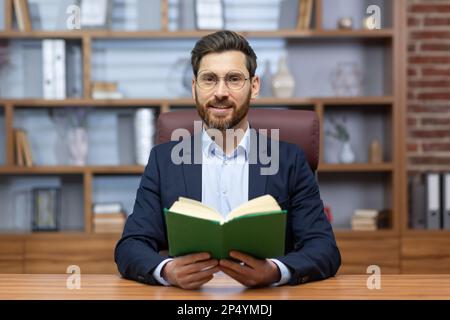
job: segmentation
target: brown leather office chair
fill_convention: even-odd
[[[319,121],[315,111],[301,110],[267,109],[254,109],[250,108],[248,117],[251,127],[257,130],[262,129],[268,129],[269,134],[271,129],[280,129],[279,134],[280,140],[296,144],[304,150],[309,164],[313,171],[317,170],[319,154]],[[170,141],[172,131],[178,128],[183,128],[188,130],[193,134],[194,128],[193,124],[195,120],[201,121],[195,108],[191,110],[174,111],[161,114],[158,119],[157,124],[156,140],[157,144]]]

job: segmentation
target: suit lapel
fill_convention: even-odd
[[[259,145],[259,136],[255,131],[251,130],[250,134],[250,145],[249,168],[249,185],[248,196],[249,200],[264,195],[266,192],[267,175],[261,175],[261,169],[262,165],[260,159],[258,151]],[[267,145],[263,145],[259,151],[267,153]]]
[[[191,159],[191,164],[182,163],[183,170],[185,190],[187,197],[198,201],[202,201],[202,169],[201,138],[201,134],[196,134],[191,136],[191,150],[188,151]]]

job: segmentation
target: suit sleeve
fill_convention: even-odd
[[[297,148],[294,168],[289,182],[290,202],[290,212],[291,226],[293,233],[295,242],[293,251],[282,257],[276,258],[289,267],[292,273],[289,283],[291,285],[324,279],[335,275],[341,263],[340,253],[337,247],[332,228],[325,215],[323,205],[316,180],[301,149]]]
[[[166,241],[165,226],[161,205],[160,190],[160,175],[157,156],[157,148],[153,148],[150,154],[149,161],[144,171],[136,196],[133,212],[127,219],[122,237],[117,244],[115,250],[115,261],[122,276],[126,278],[149,284],[158,285],[160,284],[153,276],[152,272],[166,257],[161,256],[158,252],[161,248],[165,248],[167,245]]]

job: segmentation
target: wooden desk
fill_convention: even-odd
[[[117,275],[81,275],[81,289],[70,290],[66,288],[66,280],[68,275],[60,274],[56,275],[28,274],[1,274],[0,279],[0,299],[112,299],[169,299],[173,300],[184,299],[216,299],[225,300],[229,299],[238,300],[264,299],[277,300],[316,299],[444,299],[450,299],[450,275],[383,275],[381,279],[381,290],[369,290],[366,285],[367,275],[344,275],[322,281],[295,286],[287,286],[258,289],[246,289],[238,283],[224,275],[218,275],[200,290],[195,291],[183,290],[172,287],[151,286],[124,279]]]

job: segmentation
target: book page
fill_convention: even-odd
[[[170,211],[185,215],[214,221],[223,222],[223,218],[221,214],[214,209],[198,201],[182,197],[179,197],[179,200],[174,202],[174,204],[170,207],[169,211]]]
[[[275,199],[270,195],[264,195],[251,200],[245,203],[231,211],[228,215],[226,220],[228,221],[233,219],[237,217],[244,216],[250,214],[275,211],[280,211],[281,209]]]

